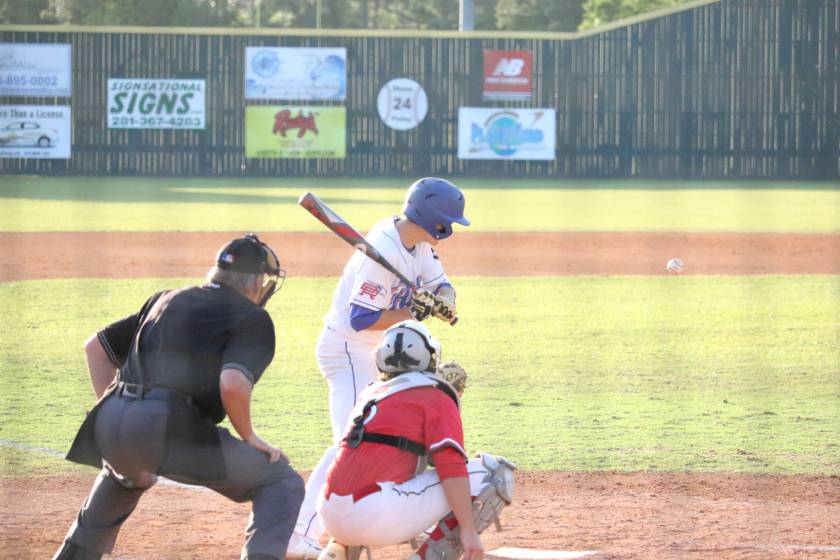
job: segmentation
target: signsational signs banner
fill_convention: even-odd
[[[556,141],[556,115],[554,109],[497,109],[461,107],[459,111],[458,132],[458,158],[463,159],[541,160],[554,160]]]
[[[29,96],[70,97],[72,85],[71,62],[71,44],[64,44],[0,43],[0,96]]]
[[[532,93],[532,56],[531,51],[484,50],[483,55],[484,67],[483,92],[484,99],[510,100],[530,100]]]
[[[170,79],[108,79],[108,128],[127,129],[204,129],[206,113],[205,106],[206,80]]]
[[[346,96],[346,48],[246,47],[245,99],[280,100],[344,100]]]
[[[289,158],[300,159],[309,158],[342,159],[346,157],[346,113],[344,107],[330,106],[246,106],[245,111],[245,149],[247,158]]]
[[[69,159],[71,155],[71,107],[65,106],[42,105],[44,106],[0,106],[0,158],[55,159]]]

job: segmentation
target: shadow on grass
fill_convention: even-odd
[[[296,204],[299,194],[309,190],[318,193],[330,191],[325,197],[329,203],[351,205],[402,203],[402,189],[408,187],[414,179],[401,177],[352,178],[176,178],[154,177],[51,177],[18,175],[14,176],[0,176],[0,198],[38,200],[110,202],[197,203]],[[734,181],[615,179],[594,180],[526,180],[467,178],[453,178],[454,183],[465,189],[484,190],[631,190],[654,191],[711,190],[803,190],[840,191],[840,184],[829,182],[799,181]],[[368,189],[399,189],[399,195],[385,195],[375,198],[341,197],[339,193],[361,188]],[[276,189],[291,190],[296,194],[287,194]],[[243,189],[243,193],[231,192],[236,189]]]

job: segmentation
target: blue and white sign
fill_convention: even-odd
[[[0,96],[27,96],[70,97],[72,83],[71,64],[71,44],[64,44],[0,43]]]
[[[67,106],[41,105],[37,106],[0,106],[0,158],[53,159],[69,159],[71,155],[71,108]]]
[[[541,160],[554,160],[556,143],[556,113],[554,109],[497,109],[463,107],[459,109],[458,134],[458,158],[463,159]]]
[[[346,48],[246,47],[245,98],[253,100],[346,100]]]

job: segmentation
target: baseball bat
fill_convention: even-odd
[[[353,227],[336,213],[325,203],[311,192],[305,192],[300,196],[298,203],[311,214],[343,240],[393,274],[411,289],[416,290],[415,283],[409,279],[397,269]],[[454,325],[459,318],[455,317],[450,323]]]

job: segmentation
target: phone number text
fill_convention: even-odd
[[[162,128],[204,128],[204,124],[203,119],[196,117],[172,117],[150,116],[109,116],[109,128],[153,128],[157,127]]]

